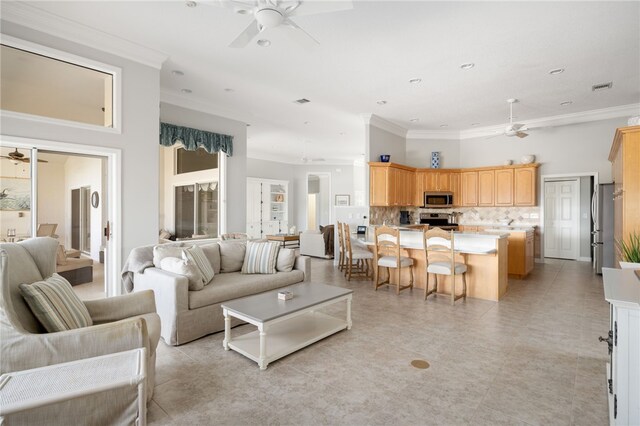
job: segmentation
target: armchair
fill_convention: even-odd
[[[56,269],[56,253],[58,241],[49,237],[39,237],[16,243],[0,243],[0,348],[0,374],[67,362],[144,347],[147,351],[147,399],[151,400],[154,384],[156,349],[160,335],[160,319],[156,312],[153,291],[145,291],[112,298],[93,300],[84,302],[94,322],[93,326],[48,334],[34,316],[22,297],[18,286],[23,283],[31,283],[42,280],[52,275]]]

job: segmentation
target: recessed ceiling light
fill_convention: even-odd
[[[259,39],[257,42],[257,44],[261,47],[268,47],[272,44],[271,43],[269,40],[265,39]]]
[[[419,121],[419,118],[413,118],[408,121],[413,122],[414,122],[414,123]]]
[[[172,75],[177,76],[183,76],[184,74],[185,73],[179,70],[173,70],[172,73]]]
[[[304,124],[307,125],[311,123],[309,121],[305,121]]]
[[[480,123],[472,123],[471,126],[476,126],[480,125]]]
[[[574,102],[570,101],[565,101],[561,103],[560,102],[560,106],[568,106],[572,104]]]
[[[566,70],[563,68],[557,68],[549,71],[549,74],[554,75],[560,74],[564,72]]]
[[[442,128],[445,128],[449,126],[447,124],[443,124],[439,126]]]
[[[186,93],[184,94],[188,94],[192,93],[192,90],[190,89],[184,88],[180,90],[182,91],[180,92]]]
[[[461,65],[460,64],[460,68],[464,70],[467,70],[472,68],[476,65],[473,63],[465,63]]]
[[[227,92],[234,92],[234,89],[230,88],[225,88],[224,91]]]
[[[186,1],[185,3],[187,7],[193,8],[197,6],[197,3],[194,1]]]
[[[413,78],[409,80],[409,83],[416,84],[421,82],[423,80],[420,78]]]
[[[383,105],[387,104],[387,101],[383,100],[378,100],[376,103],[379,105]]]
[[[250,12],[250,10],[246,9],[242,9],[240,8],[235,10],[235,13],[243,15],[249,14]]]

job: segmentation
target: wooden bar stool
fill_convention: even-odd
[[[400,294],[400,291],[408,288],[412,289],[414,280],[413,271],[413,259],[406,256],[401,256],[401,250],[399,238],[400,230],[386,226],[382,226],[375,229],[374,262],[375,262],[374,271],[374,283],[376,292],[381,285],[390,285],[390,280],[391,274],[390,269],[395,268],[397,272],[396,294]],[[401,269],[404,267],[410,267],[410,284],[401,287]],[[386,281],[379,282],[379,270],[380,266],[386,268],[388,277]]]
[[[454,305],[456,300],[461,298],[466,299],[467,287],[465,274],[467,270],[467,264],[455,261],[454,236],[453,231],[448,232],[438,228],[423,231],[423,240],[426,263],[426,269],[427,281],[425,287],[425,301],[431,293],[438,294],[438,275],[446,275],[451,276],[451,291],[449,294],[441,293],[451,297],[451,304]],[[463,291],[462,295],[456,297],[456,275],[462,275]],[[435,287],[429,290],[429,278],[430,274],[435,274]]]
[[[347,279],[350,281],[352,276],[358,276],[368,278],[370,277],[370,272],[371,268],[370,263],[374,257],[373,253],[365,247],[355,247],[352,243],[349,224],[343,223],[343,228],[346,249],[344,253],[345,257]]]
[[[345,271],[346,267],[345,256],[345,247],[344,234],[343,225],[345,224],[338,221],[337,224],[338,233],[339,251],[339,264],[338,269],[341,271]]]

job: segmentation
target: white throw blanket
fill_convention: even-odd
[[[154,245],[150,245],[148,246],[134,248],[130,253],[127,260],[124,265],[121,273],[123,286],[126,292],[129,293],[133,291],[134,285],[133,281],[134,273],[142,273],[146,268],[154,266],[153,261],[153,249]]]

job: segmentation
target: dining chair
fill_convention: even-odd
[[[448,294],[451,298],[451,304],[454,305],[456,300],[461,298],[466,299],[467,290],[466,277],[467,265],[463,262],[456,262],[456,256],[453,231],[448,232],[436,227],[429,230],[423,230],[423,241],[426,263],[426,279],[424,300],[431,294],[437,294],[438,286],[438,275],[451,276],[451,292]],[[461,295],[456,296],[456,275],[462,275],[463,291]],[[429,289],[429,280],[430,274],[435,275],[435,285],[433,289]]]
[[[401,256],[400,233],[399,229],[386,226],[380,226],[375,229],[374,260],[374,280],[375,290],[384,285],[391,285],[390,281],[391,277],[391,269],[397,270],[396,294],[400,294],[400,291],[408,288],[412,289],[414,280],[413,267],[413,259],[407,256]],[[408,267],[410,271],[410,284],[401,286],[401,268]],[[383,267],[387,269],[387,278],[384,282],[379,282],[380,268]]]
[[[370,263],[374,257],[373,253],[364,246],[356,245],[351,238],[350,228],[348,224],[343,223],[343,228],[345,247],[346,276],[349,282],[352,276],[357,276],[369,278],[371,268]]]
[[[339,251],[339,262],[338,269],[341,271],[345,271],[346,267],[345,256],[345,245],[344,238],[343,223],[338,221],[337,224],[338,233]]]

